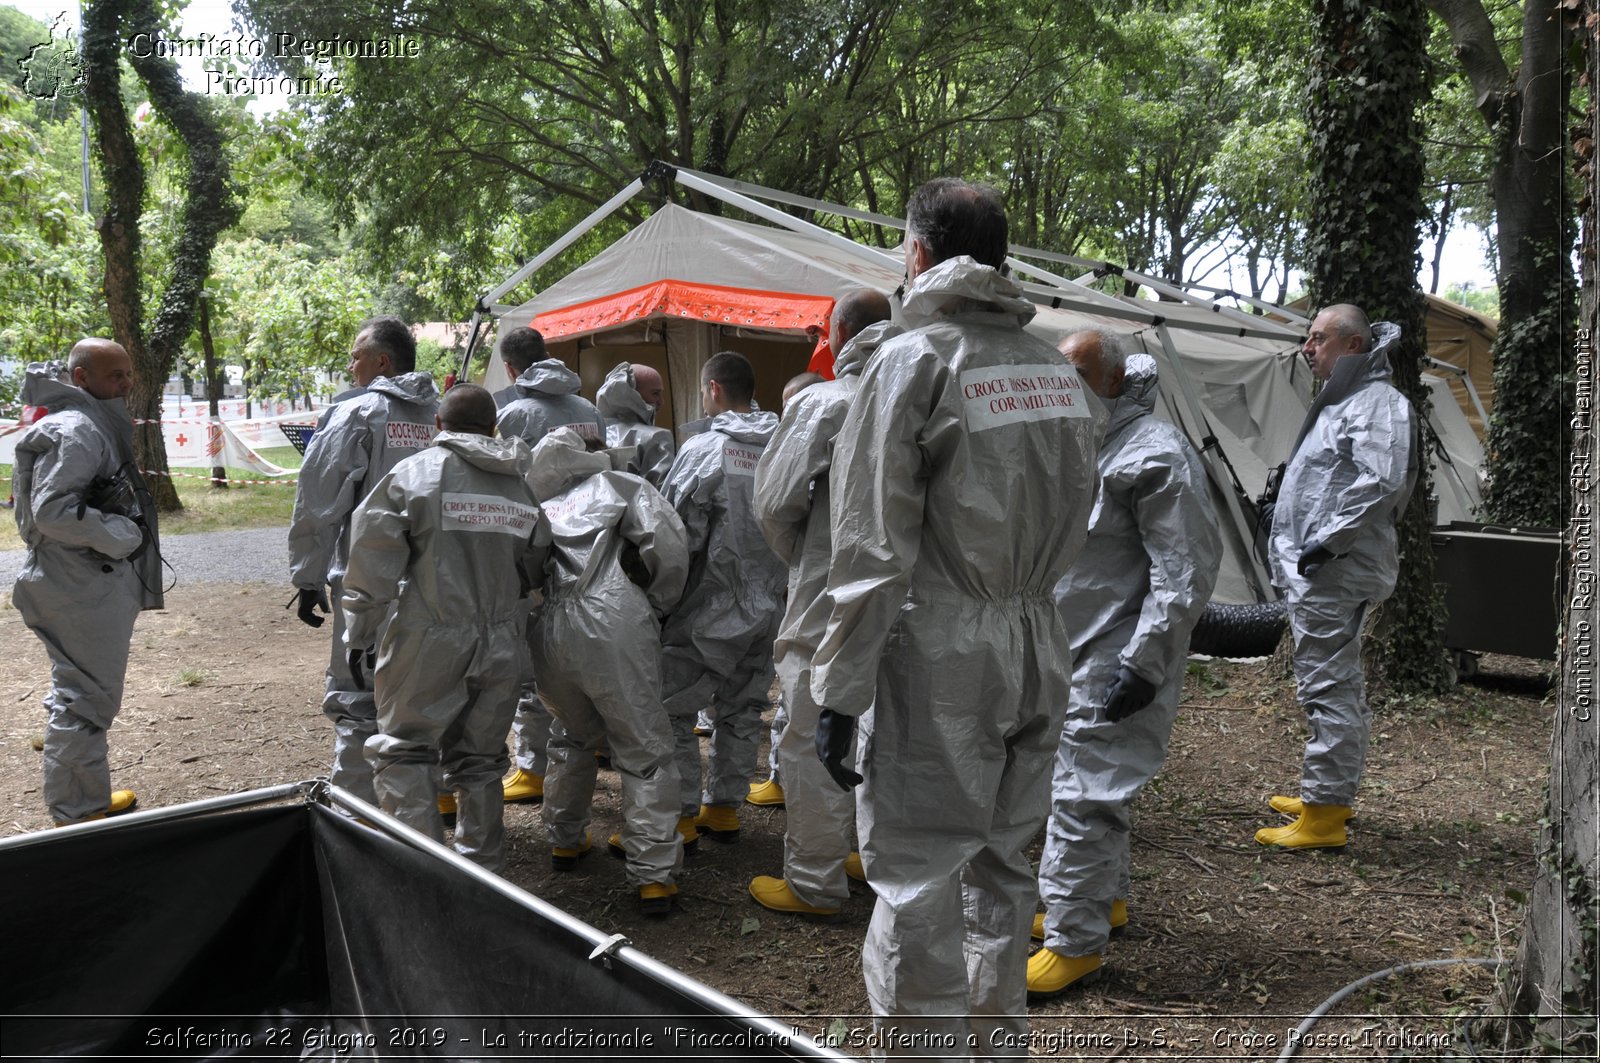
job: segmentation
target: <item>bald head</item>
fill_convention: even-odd
[[[1122,394],[1125,377],[1126,353],[1120,336],[1108,330],[1089,329],[1067,335],[1057,348],[1067,360],[1076,367],[1085,384],[1096,394],[1105,399],[1117,398]]]
[[[790,401],[803,390],[816,384],[825,382],[825,378],[817,372],[807,371],[793,377],[787,382],[782,391],[781,402],[783,408],[787,408]]]
[[[495,433],[497,409],[492,395],[482,387],[468,383],[461,383],[447,391],[441,400],[436,420],[441,429],[457,433],[482,435],[492,437]]]
[[[632,363],[631,368],[636,390],[645,403],[657,409],[661,407],[664,394],[664,386],[662,378],[658,371],[651,366],[639,363]]]
[[[856,289],[843,296],[835,305],[830,324],[830,345],[836,354],[858,333],[873,324],[890,320],[891,312],[887,296],[873,289]]]
[[[98,399],[126,398],[131,391],[134,381],[131,359],[127,351],[118,343],[111,339],[91,337],[79,341],[72,349],[68,358],[68,368],[72,383]]]

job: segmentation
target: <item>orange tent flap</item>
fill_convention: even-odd
[[[732,288],[669,279],[540,314],[530,324],[547,339],[590,332],[655,315],[689,318],[720,324],[755,328],[803,330],[813,327],[826,328],[834,303],[833,297]]]

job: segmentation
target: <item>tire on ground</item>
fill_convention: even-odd
[[[1189,652],[1217,657],[1234,658],[1267,656],[1274,652],[1287,624],[1285,608],[1281,600],[1267,603],[1239,605],[1210,602],[1191,635]]]

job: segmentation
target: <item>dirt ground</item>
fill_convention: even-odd
[[[1361,976],[1412,961],[1514,955],[1546,784],[1552,706],[1547,663],[1488,656],[1478,679],[1445,699],[1380,706],[1350,845],[1340,853],[1264,852],[1250,838],[1255,828],[1280,822],[1264,803],[1273,792],[1294,792],[1304,732],[1290,682],[1269,676],[1265,663],[1192,662],[1169,760],[1136,809],[1130,925],[1108,951],[1106,976],[1096,985],[1031,1010],[1035,1055],[1048,1058],[1275,1057],[1308,1010]],[[281,586],[190,585],[169,594],[167,611],[142,615],[137,627],[124,707],[111,736],[113,781],[138,792],[142,808],[164,806],[317,776],[327,771],[332,733],[317,709],[328,637],[297,622]],[[643,951],[802,1029],[858,1036],[868,1009],[858,958],[873,899],[860,885],[840,920],[818,923],[766,912],[745,893],[752,875],[780,873],[785,813],[745,806],[741,841],[728,847],[705,839],[686,865],[678,913],[662,923],[640,918],[619,864],[597,851],[570,874],[552,873],[537,806],[510,806],[510,880],[603,930],[626,932]],[[1301,1054],[1361,1058],[1429,1058],[1454,1053],[1461,1021],[1484,1007],[1495,977],[1487,967],[1460,965],[1380,980],[1336,1008]],[[7,599],[0,613],[0,810],[6,835],[48,828],[33,741],[41,730],[48,660]],[[618,828],[616,775],[602,770],[593,832],[599,840]]]

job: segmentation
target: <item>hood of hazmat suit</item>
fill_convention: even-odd
[[[606,421],[606,441],[609,448],[633,447],[635,452],[627,470],[643,477],[658,489],[662,486],[674,460],[676,450],[671,429],[654,425],[657,409],[645,402],[638,392],[630,363],[623,362],[611,369],[597,394],[597,408]]]
[[[346,567],[349,547],[348,527],[351,514],[376,483],[402,460],[429,448],[436,434],[437,389],[430,374],[415,371],[392,378],[378,376],[362,393],[331,406],[305,451],[289,533],[291,580],[297,588],[316,588],[342,577]]]
[[[1160,687],[1175,663],[1186,660],[1188,637],[1208,601],[1217,575],[1221,545],[1204,471],[1190,444],[1175,427],[1153,415],[1158,392],[1156,362],[1146,354],[1130,354],[1123,395],[1108,402],[1110,415],[1097,460],[1100,482],[1082,555],[1055,588],[1055,597],[1071,634],[1075,669],[1081,672],[1088,656],[1094,655],[1101,693],[1120,664]]]
[[[534,448],[534,483],[550,522],[552,543],[545,574],[546,600],[584,596],[592,609],[622,610],[629,622],[636,622],[645,607],[658,616],[678,603],[688,574],[688,552],[682,523],[664,497],[639,476],[613,469],[607,453],[585,453],[583,440],[571,429],[557,429]]]
[[[1341,358],[1312,407],[1282,482],[1272,528],[1270,558],[1274,584],[1292,598],[1303,597],[1313,585],[1353,601],[1383,601],[1392,591],[1399,572],[1397,524],[1418,478],[1417,417],[1409,402],[1392,384],[1388,353],[1399,340],[1400,328],[1389,322],[1375,322],[1372,327],[1373,350]],[[1337,557],[1309,578],[1298,575],[1297,563],[1302,553],[1321,544]]]
[[[905,331],[893,322],[881,322],[863,329],[848,342],[835,358],[835,379],[806,388],[792,399],[757,466],[754,502],[756,516],[768,545],[789,567],[788,600],[774,655],[780,656],[790,646],[808,655],[815,650],[825,628],[831,605],[824,596],[831,557],[829,470],[833,455],[834,443],[859,383],[860,370],[881,344]]]
[[[533,364],[519,376],[513,385],[520,397],[501,408],[497,424],[499,434],[504,437],[517,436],[534,445],[555,427],[570,426],[583,437],[606,441],[605,422],[594,405],[578,395],[582,379],[558,358],[550,358]]]
[[[696,644],[701,659],[724,674],[731,672],[737,660],[720,660],[724,645],[744,647],[757,627],[767,631],[781,612],[787,568],[765,543],[756,522],[753,503],[756,466],[779,421],[769,412],[723,412],[712,418],[706,430],[685,441],[671,469],[663,491],[684,524],[691,562],[686,594],[664,624],[663,642]]]
[[[19,533],[30,551],[29,568],[45,563],[56,580],[77,581],[76,571],[90,586],[106,580],[102,567],[108,559],[122,561],[138,550],[145,537],[134,517],[148,529],[150,545],[140,556],[109,574],[120,582],[127,582],[141,609],[163,609],[162,576],[157,511],[133,452],[133,422],[123,398],[101,400],[59,378],[56,364],[29,366],[20,397],[25,404],[44,407],[49,413],[24,432],[16,447],[12,485]],[[114,480],[117,486],[108,492],[104,486]]]

